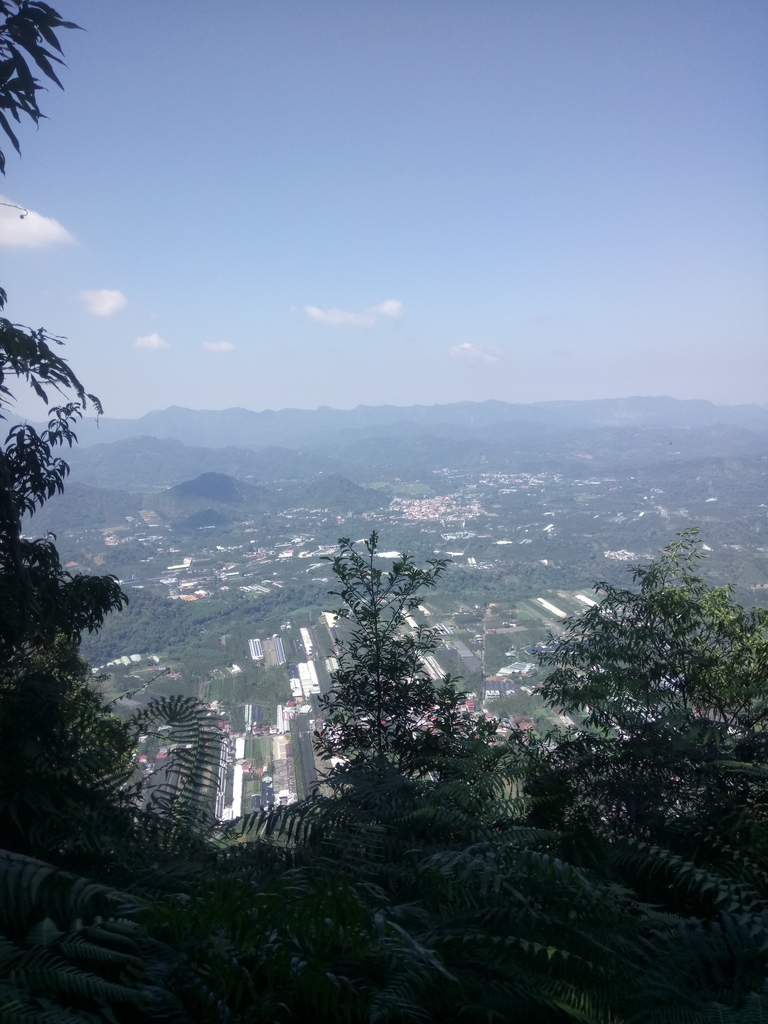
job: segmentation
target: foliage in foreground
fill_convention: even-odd
[[[444,560],[430,560],[423,570],[405,553],[393,562],[390,572],[378,567],[378,535],[374,531],[359,553],[349,538],[340,538],[338,554],[330,560],[339,589],[329,593],[343,602],[336,613],[337,621],[349,625],[344,641],[337,640],[339,666],[333,677],[333,689],[319,700],[325,720],[315,739],[323,757],[361,765],[385,764],[406,775],[436,773],[440,762],[469,738],[493,735],[483,722],[464,711],[465,695],[447,675],[437,683],[428,672],[425,661],[439,645],[436,632],[424,626],[403,627],[423,598],[422,591],[436,586],[448,563]]]
[[[22,926],[1,918],[9,955],[0,975],[20,1010],[12,1019],[66,1020],[317,1021],[431,1020],[750,1021],[765,1013],[768,888],[764,815],[767,776],[760,764],[737,759],[761,741],[765,641],[762,622],[731,605],[726,592],[709,590],[696,574],[693,538],[685,537],[657,563],[638,571],[640,590],[608,591],[602,604],[568,626],[544,657],[555,668],[543,690],[551,703],[583,717],[582,727],[535,742],[527,735],[503,743],[488,730],[447,730],[444,743],[435,718],[427,747],[421,746],[422,718],[411,719],[413,755],[404,767],[402,733],[347,732],[347,756],[309,800],[217,828],[199,800],[219,766],[216,733],[204,710],[186,699],[158,703],[132,726],[145,732],[162,724],[177,754],[170,774],[153,789],[130,782],[120,759],[115,759],[111,808],[94,813],[112,842],[98,844],[78,825],[78,844],[45,849],[50,860],[85,865],[102,886],[12,854],[5,855],[26,914]],[[29,900],[36,872],[101,899],[99,918]],[[640,783],[658,748],[675,751],[673,797]],[[365,620],[378,636],[377,613],[389,622],[391,611],[359,563],[355,593],[372,593]],[[619,799],[620,781],[632,797],[644,791],[647,814],[627,818]],[[387,704],[391,716],[408,712],[408,691],[392,679]],[[644,673],[643,644],[665,653]],[[43,954],[51,963],[36,973],[24,966]],[[401,573],[397,564],[378,581],[389,587]],[[705,712],[702,695],[715,692],[721,703]],[[711,757],[712,732],[723,734]],[[729,692],[717,680],[735,682]]]

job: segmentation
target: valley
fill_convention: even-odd
[[[287,753],[274,738],[301,729],[286,750],[304,749],[303,766],[287,789],[293,800],[317,778],[308,737],[319,714],[318,695],[328,690],[336,651],[324,614],[338,607],[330,563],[340,536],[361,541],[377,531],[382,569],[404,550],[421,562],[435,558],[449,561],[441,586],[426,596],[417,620],[439,632],[433,670],[454,676],[477,706],[503,719],[504,727],[546,730],[558,721],[537,699],[538,652],[569,616],[582,613],[601,581],[628,586],[632,566],[653,558],[682,531],[699,528],[703,573],[711,583],[732,585],[740,603],[768,604],[768,434],[729,426],[611,426],[550,430],[535,440],[510,434],[500,421],[481,436],[459,423],[428,434],[409,421],[318,441],[304,435],[301,447],[210,448],[185,445],[177,439],[137,437],[75,449],[67,489],[29,522],[28,534],[52,531],[70,573],[114,573],[130,598],[127,610],[111,615],[99,633],[84,637],[82,648],[111,699],[126,711],[157,696],[184,694],[211,703],[232,737],[231,764],[248,765],[241,810]],[[249,640],[279,638],[285,657],[252,659]],[[297,688],[301,665],[311,663],[319,685],[310,693]],[[316,638],[312,657],[300,638],[303,629]],[[244,742],[235,758],[235,737]]]

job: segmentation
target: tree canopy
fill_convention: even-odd
[[[436,634],[410,617],[423,599],[422,591],[435,587],[446,568],[446,560],[431,560],[423,570],[406,553],[395,559],[389,572],[379,567],[378,535],[374,532],[365,542],[362,554],[348,538],[339,539],[339,553],[329,560],[339,588],[330,593],[343,602],[336,614],[340,630],[346,625],[345,638],[337,640],[339,662],[332,691],[320,700],[326,719],[316,739],[326,759],[339,758],[350,763],[387,764],[406,774],[436,770],[438,758],[446,755],[451,745],[476,736],[483,727],[463,710],[464,695],[447,676],[436,684],[424,660],[438,647]]]
[[[62,87],[54,65],[63,65],[62,50],[56,31],[63,28],[72,29],[79,27],[63,19],[53,7],[38,0],[0,0],[0,126],[16,151],[20,154],[20,144],[8,118],[20,124],[23,114],[37,124],[43,116],[38,104],[38,93],[46,87],[34,76],[30,61],[49,80]],[[4,173],[6,164],[5,155],[0,148],[0,172]]]

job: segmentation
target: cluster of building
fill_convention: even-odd
[[[290,725],[287,730],[272,738],[272,777],[266,776],[262,778],[262,807],[265,795],[272,805],[280,805],[284,806],[296,802],[298,798],[292,742],[290,734]],[[252,806],[257,802],[252,796]]]
[[[311,695],[322,693],[314,661],[309,661],[289,666],[289,682],[293,699],[308,699]]]
[[[524,489],[534,486],[543,486],[548,482],[560,482],[562,478],[560,474],[533,474],[525,472],[511,474],[501,472],[481,473],[478,481],[487,486],[511,487]]]
[[[398,513],[402,520],[410,522],[453,522],[487,514],[477,498],[468,498],[461,493],[421,499],[396,498],[389,504],[390,511]]]
[[[639,556],[633,552],[622,549],[620,550],[608,550],[604,551],[604,556],[605,558],[617,561],[639,561]]]
[[[245,810],[254,811],[295,802],[298,798],[291,738],[291,722],[296,709],[277,705],[277,724],[269,728],[271,747],[271,775],[262,768],[255,768],[246,756],[246,742],[252,731],[257,731],[263,720],[263,709],[257,705],[246,704],[244,708],[246,734],[228,734],[226,721],[219,723],[223,731],[214,808],[216,817],[222,821],[234,820],[242,815]],[[244,808],[245,781],[248,777],[255,778],[258,791],[250,795],[250,807]],[[230,792],[230,802],[225,804],[225,797]]]
[[[263,661],[268,665],[274,667],[285,664],[287,660],[282,640],[277,633],[271,637],[263,641],[256,638],[248,640],[250,656],[253,661],[259,662]]]
[[[138,665],[145,659],[148,663],[159,664],[160,658],[154,655],[149,655],[134,654],[130,655],[124,655],[107,663],[103,666],[91,670],[94,674],[105,668],[114,667],[120,665],[128,667],[132,665]]]

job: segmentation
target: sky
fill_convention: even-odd
[[[0,206],[0,280],[9,294],[9,318],[67,338],[64,355],[110,416],[133,417],[164,407],[266,409],[498,400],[520,402],[661,394],[729,403],[768,402],[768,7],[763,0],[211,0],[59,0],[54,6],[86,31],[64,31],[63,93],[53,86],[40,101],[48,120],[20,127],[21,160],[9,147],[2,197],[31,211],[27,217]]]

